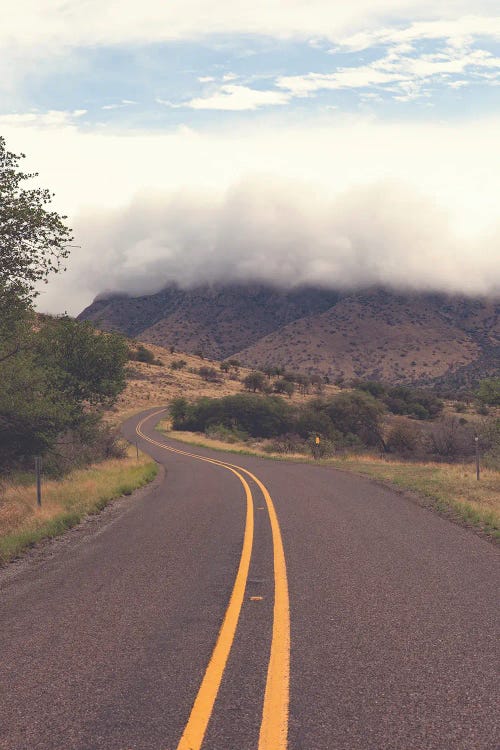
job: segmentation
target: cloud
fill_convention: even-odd
[[[426,196],[428,206],[440,206],[450,220],[445,248],[456,247],[458,270],[466,248],[477,255],[477,269],[484,269],[490,261],[493,241],[480,240],[499,219],[500,174],[497,168],[499,117],[485,117],[459,122],[382,122],[370,116],[347,116],[337,112],[298,120],[283,117],[278,109],[273,116],[260,116],[258,124],[196,129],[183,126],[166,132],[148,132],[78,129],[68,120],[65,125],[47,127],[38,121],[0,125],[10,150],[27,153],[25,170],[40,172],[39,183],[56,192],[55,209],[70,216],[70,223],[78,228],[80,249],[72,252],[68,272],[52,279],[40,299],[40,308],[54,313],[66,309],[77,314],[97,293],[119,281],[117,269],[123,266],[120,246],[128,247],[127,233],[111,232],[113,211],[128,227],[129,213],[125,209],[137,195],[137,215],[148,216],[144,207],[152,202],[144,197],[153,195],[156,208],[150,223],[158,226],[158,218],[177,195],[177,204],[191,206],[178,213],[188,225],[214,226],[224,195],[234,194],[235,186],[255,175],[269,175],[279,185],[306,185],[302,192],[307,207],[317,199],[319,205],[335,206],[339,195],[363,190],[373,184],[407,184],[410,192]],[[478,289],[495,279],[495,268],[478,279],[468,265],[461,268],[459,282]],[[145,223],[141,247],[152,247]],[[274,192],[290,205],[287,191],[277,186]],[[398,250],[403,259],[408,245],[403,236]],[[438,237],[432,247],[439,254],[441,241]],[[426,223],[425,211],[421,211],[421,222]],[[104,233],[98,242],[101,224]],[[207,207],[206,213],[195,206]]]
[[[176,106],[181,106],[197,110],[221,110],[234,111],[255,110],[261,107],[272,105],[282,105],[287,104],[292,95],[280,91],[264,90],[259,90],[240,85],[227,84],[219,87],[214,92],[202,97],[195,98]]]
[[[469,74],[469,83],[476,81],[496,86],[500,81],[500,58],[486,50],[472,49],[468,44],[451,46],[446,42],[445,46],[435,52],[430,53],[416,52],[413,47],[399,44],[390,48],[388,52],[369,64],[345,67],[339,67],[335,72],[318,74],[313,72],[301,75],[279,77],[276,82],[277,86],[295,97],[308,97],[321,90],[357,89],[372,87],[389,91],[397,100],[406,100],[418,97],[426,85],[438,82],[442,85],[456,88],[453,76]]]
[[[15,128],[44,128],[59,129],[63,127],[75,125],[78,119],[82,117],[87,113],[86,109],[71,110],[73,111],[51,110],[44,112],[35,111],[24,113],[16,113],[0,115],[0,126],[2,129]]]
[[[400,23],[392,27],[386,27],[364,30],[343,38],[339,42],[342,48],[354,51],[361,51],[377,45],[410,45],[406,48],[411,50],[413,42],[425,40],[445,39],[457,46],[467,43],[472,37],[484,37],[500,40],[500,15],[464,15],[457,18],[420,21],[404,24]]]
[[[134,295],[154,293],[173,281],[185,287],[199,284],[254,281],[286,286],[309,284],[332,288],[356,288],[377,285],[401,289],[428,290],[475,294],[500,293],[500,274],[496,251],[500,237],[500,227],[472,238],[459,237],[454,231],[447,215],[435,202],[403,184],[388,181],[348,190],[329,200],[315,185],[261,179],[244,180],[218,196],[211,192],[166,194],[148,192],[138,196],[125,207],[114,211],[92,211],[82,214],[75,224],[76,237],[84,250],[75,259],[71,274],[78,284],[97,293],[105,289]]]
[[[203,4],[196,0],[144,0],[139,5],[133,0],[123,0],[118,4],[112,0],[88,0],[78,3],[68,3],[63,0],[7,0],[0,30],[0,43],[15,43],[27,47],[44,44],[47,48],[101,44],[139,43],[191,38],[216,34],[262,34],[274,37],[315,37],[335,39],[342,34],[352,41],[358,31],[368,33],[385,20],[396,19],[400,24],[408,20],[425,22],[456,23],[457,15],[469,18],[472,6],[476,17],[495,14],[498,7],[495,0],[475,0],[473,5],[470,0],[352,0],[348,3],[334,3],[329,0],[289,0],[284,13],[282,0],[255,0],[249,8],[247,0],[206,0]],[[466,28],[475,23],[476,29],[479,21],[462,22]]]

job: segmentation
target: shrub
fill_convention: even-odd
[[[220,380],[219,372],[213,367],[203,366],[198,369],[198,373],[205,381],[210,382],[216,382]]]
[[[157,364],[157,362],[154,354],[151,350],[147,349],[144,345],[140,344],[136,350],[129,352],[129,359],[145,363],[152,364]]]
[[[387,451],[403,455],[415,454],[419,449],[421,442],[421,435],[419,430],[416,425],[404,420],[398,420],[390,430],[387,440]]]
[[[373,381],[369,380],[365,381],[361,380],[355,380],[352,384],[355,389],[364,391],[376,398],[382,398],[386,393],[386,387],[381,383],[377,381]]]
[[[439,423],[435,425],[429,436],[431,451],[438,456],[444,458],[453,459],[463,456],[471,455],[475,451],[474,434],[470,427],[465,425],[461,425],[458,419],[454,417],[442,418]]]
[[[269,452],[274,452],[283,454],[302,453],[306,453],[308,450],[308,446],[305,440],[295,433],[286,433],[271,442],[265,449]]]
[[[182,359],[176,359],[178,360],[173,360],[170,365],[171,370],[180,370],[186,367],[187,363],[186,360]]]
[[[303,438],[307,438],[312,434],[331,438],[339,435],[335,429],[331,419],[327,413],[317,408],[311,408],[304,406],[298,412],[294,423],[295,431]]]
[[[310,435],[307,441],[308,449],[315,458],[325,458],[334,455],[336,446],[334,441],[323,437],[318,445],[316,442],[316,435]]]
[[[430,419],[434,418],[440,414],[444,404],[432,392],[421,389],[416,389],[405,386],[396,386],[389,389],[387,393],[383,399],[389,411],[395,414],[413,416],[418,419]]]
[[[218,399],[202,398],[189,405],[185,399],[176,399],[171,403],[170,408],[174,429],[198,431],[202,432],[212,425],[223,425],[230,428],[236,428],[244,431],[253,437],[272,437],[290,431],[293,413],[291,409],[282,399],[275,397],[263,397],[252,394],[239,394],[232,396],[228,396]]]

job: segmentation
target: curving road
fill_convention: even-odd
[[[126,422],[123,431],[167,469],[151,487],[115,504],[100,517],[0,572],[0,749],[5,750],[283,750],[496,750],[500,745],[498,709],[498,551],[488,542],[370,481],[323,467],[224,454],[169,441],[153,428],[158,419],[153,410]]]

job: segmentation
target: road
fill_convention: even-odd
[[[153,429],[158,418],[152,411],[126,422],[124,432],[166,468],[154,485],[104,511],[103,516],[0,572],[0,750],[282,750],[496,750],[500,745],[498,709],[498,550],[470,531],[448,522],[405,497],[362,478],[328,468],[215,452],[170,441]]]

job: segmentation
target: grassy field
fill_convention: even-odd
[[[44,538],[52,537],[77,524],[85,515],[97,512],[113,499],[128,494],[152,480],[157,472],[157,465],[147,456],[141,453],[137,461],[135,448],[130,447],[127,458],[107,460],[84,469],[73,471],[61,480],[47,480],[43,482],[42,508],[37,507],[35,485],[24,480],[14,484],[6,482],[0,489],[0,563],[5,562],[19,554],[23,549]]]
[[[364,454],[322,459],[319,463],[366,476],[418,494],[421,498],[441,512],[451,513],[457,519],[479,528],[495,538],[500,539],[500,472],[486,469],[482,470],[480,482],[476,478],[474,464],[451,464],[395,460]],[[295,460],[314,463],[313,459],[302,454],[286,455],[264,452],[262,443],[232,443],[211,439],[200,433],[170,431],[168,422],[162,422],[159,427],[170,437],[190,444],[238,454],[255,455],[275,460]]]

